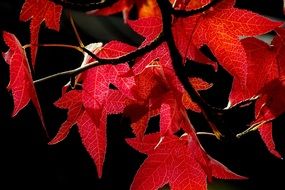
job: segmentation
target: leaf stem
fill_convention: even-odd
[[[265,120],[267,121],[262,121],[254,124],[252,125],[248,128],[240,133],[239,133],[235,136],[238,138],[240,138],[245,135],[248,134],[248,133],[256,130],[264,124],[265,124],[272,121],[273,120]]]
[[[203,135],[212,136],[216,137],[217,136],[213,133],[207,132],[196,132],[196,135]]]
[[[72,45],[64,44],[27,44],[21,47],[24,49],[32,47],[30,46],[45,47],[60,47],[74,49],[82,53],[84,52],[81,47]]]
[[[80,46],[81,47],[85,47],[85,46],[82,41],[79,34],[74,22],[74,20],[71,14],[71,12],[72,11],[68,10],[68,13],[67,13],[72,27],[75,34],[78,42]]]
[[[65,71],[51,75],[48,76],[34,81],[33,83],[35,84],[51,79],[56,78],[62,76],[71,76],[69,77],[75,76],[80,73],[91,68],[98,66],[104,65],[106,64],[99,64],[98,61],[94,61],[94,62],[88,64],[75,69],[70,70],[66,71]]]

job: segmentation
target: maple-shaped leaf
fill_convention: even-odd
[[[214,69],[217,70],[217,64],[205,56],[193,43],[193,33],[196,28],[197,24],[194,24],[198,22],[200,18],[197,14],[197,16],[193,16],[186,19],[184,18],[179,18],[175,19],[173,24],[172,26],[173,36],[177,47],[181,54],[184,59],[184,63],[186,60],[186,58],[193,60],[199,63],[209,64],[209,65],[213,66]]]
[[[174,22],[172,27],[175,40],[176,40],[176,44],[180,52],[184,58],[184,63],[186,63],[186,58],[202,63],[213,65],[214,69],[217,69],[217,64],[212,61],[202,54],[198,48],[192,44],[192,34],[195,27],[192,26],[192,23],[188,23],[186,19],[179,19]],[[162,21],[160,17],[150,17],[148,18],[144,18],[136,20],[129,20],[128,23],[131,28],[137,33],[145,38],[140,47],[142,47],[150,43],[157,38],[162,31]],[[164,67],[172,68],[168,47],[167,47],[166,43],[162,43],[161,45],[149,53],[137,58],[135,64],[132,68],[135,75],[141,72],[149,65],[153,64],[153,62],[158,60]],[[182,27],[186,25],[188,27]]]
[[[55,106],[62,109],[68,109],[67,118],[66,120],[61,126],[55,137],[48,143],[50,144],[54,144],[58,143],[66,138],[72,126],[75,125],[78,119],[82,114],[84,110],[84,108],[82,105],[82,95],[81,91],[73,90],[68,92],[67,92],[58,100],[54,103]]]
[[[242,87],[246,88],[247,66],[247,59],[245,51],[239,39],[242,36],[254,36],[266,33],[274,29],[282,24],[281,22],[276,22],[264,17],[249,11],[235,8],[231,5],[234,1],[224,1],[211,9],[201,14],[196,24],[197,25],[193,35],[193,42],[198,48],[205,44],[209,47],[219,62],[234,78],[237,82],[241,83]]]
[[[14,108],[12,116],[18,115],[16,114],[25,107],[29,103],[30,99],[34,105],[41,120],[43,126],[45,129],[45,126],[41,108],[33,82],[29,65],[27,57],[25,52],[15,35],[4,31],[3,36],[4,40],[9,49],[7,52],[3,53],[3,56],[6,62],[9,64],[10,68],[9,72],[10,76],[10,81],[8,87],[8,89],[12,91],[13,98],[14,102]]]
[[[183,91],[183,88],[177,77],[174,72],[170,56],[168,47],[165,41],[163,43],[153,50],[136,59],[135,63],[132,67],[132,71],[134,75],[137,75],[141,73],[145,69],[148,67],[159,67],[163,70],[160,71],[165,74],[166,73],[170,76],[166,77],[161,78],[165,78],[167,83],[171,83],[172,87],[181,91]],[[150,17],[152,18],[141,19],[137,22],[129,22],[131,27],[135,31],[139,34],[146,38],[145,39],[144,41],[141,45],[141,47],[144,46],[149,43],[153,40],[152,38],[158,37],[159,31],[163,30],[162,29],[162,26],[161,19],[157,17]],[[147,23],[145,22],[149,22],[149,23],[148,27],[142,27],[143,23]]]
[[[83,73],[81,75],[77,80],[82,83],[82,90],[73,90],[68,92],[64,92],[62,98],[55,102],[56,106],[61,108],[68,109],[68,116],[66,121],[61,126],[57,134],[50,143],[51,144],[57,143],[64,139],[73,125],[77,124],[82,142],[84,146],[94,161],[98,172],[98,176],[102,177],[103,164],[105,159],[106,147],[106,133],[107,115],[121,113],[124,109],[129,98],[133,96],[131,90],[134,84],[134,78],[122,76],[130,70],[127,64],[121,64],[119,65],[104,65],[90,69]],[[95,53],[96,53],[99,58],[110,58],[119,57],[131,51],[133,51],[134,47],[126,45],[120,42],[114,41],[107,44],[103,47],[99,44],[92,44],[86,48]],[[82,65],[89,64],[93,59],[86,55],[83,61]],[[115,90],[110,88],[111,84],[115,85],[118,89]]]
[[[277,36],[274,40],[275,46],[271,46],[264,42],[256,38],[251,37],[241,41],[246,51],[248,59],[248,74],[246,80],[247,89],[242,89],[241,85],[234,82],[230,95],[230,101],[231,105],[256,97],[259,97],[255,104],[255,120],[251,124],[251,126],[259,127],[259,131],[263,140],[267,146],[269,151],[277,157],[281,157],[279,153],[275,149],[275,145],[272,136],[272,124],[268,122],[280,115],[285,111],[284,107],[285,103],[284,94],[284,87],[282,83],[284,74],[280,72],[284,66],[284,62],[278,62],[276,58],[280,52],[280,49],[276,43],[280,44]]]
[[[131,186],[131,189],[138,190],[143,189],[154,190],[164,186],[165,184],[169,184],[171,189],[184,189],[207,190],[207,174],[204,167],[200,164],[199,157],[197,160],[195,153],[195,147],[185,138],[179,138],[175,136],[166,136],[162,138],[159,138],[159,134],[151,134],[143,137],[142,140],[137,138],[133,139],[127,139],[127,142],[134,148],[139,151],[147,154],[148,156],[139,169],[135,177]],[[208,166],[215,177],[226,179],[245,179],[243,177],[233,173],[217,161],[212,160],[211,164]],[[210,156],[208,160],[211,160]]]
[[[117,65],[103,65],[99,67],[92,68],[84,73],[83,82],[83,103],[86,109],[92,112],[106,103],[107,98],[110,91],[110,84],[114,85],[121,93],[128,97],[132,99],[134,95],[131,89],[135,84],[134,77],[129,77],[123,76],[130,70],[128,64],[125,63]],[[112,41],[104,46],[97,54],[98,57],[103,58],[110,58],[119,57],[128,53],[134,50],[135,48],[126,44],[116,41]]]
[[[244,100],[252,98],[256,96],[260,95],[262,89],[266,84],[278,77],[278,67],[276,61],[276,52],[272,50],[268,44],[256,38],[247,38],[241,41],[246,52],[248,61],[246,82],[247,88],[245,89],[242,88],[240,83],[234,81],[230,96],[230,105],[234,105]]]
[[[26,21],[31,20],[30,27],[30,34],[31,52],[32,64],[34,67],[35,63],[36,57],[38,46],[37,48],[38,43],[39,33],[40,27],[42,22],[45,22],[46,26],[50,29],[57,30],[58,32],[60,25],[60,18],[62,10],[62,6],[61,5],[57,5],[54,3],[48,0],[25,0],[25,2],[23,5],[20,15],[20,20],[22,21]]]
[[[145,39],[141,46],[143,46],[149,43],[155,39],[159,34],[162,30],[162,21],[160,17],[151,17],[147,18],[143,18],[135,20],[128,20],[128,25],[137,33],[145,38]]]
[[[160,16],[160,10],[155,0],[119,0],[111,6],[104,8],[99,10],[89,11],[89,14],[102,15],[109,15],[114,14],[119,12],[123,12],[125,22],[127,20],[130,14],[130,12],[135,6],[137,9],[137,10],[139,18],[155,16]]]
[[[94,118],[93,117],[89,115],[87,111],[84,111],[78,119],[77,123],[81,139],[84,146],[92,158],[95,162],[97,169],[99,178],[101,178],[103,169],[103,165],[105,158],[107,142],[106,132],[106,128],[107,114],[105,113],[101,113],[101,116],[96,116],[100,118],[95,118],[100,121],[98,122],[94,122]],[[99,122],[99,126],[95,124]],[[104,111],[103,108],[102,111]]]
[[[149,119],[157,115],[160,115],[160,131],[162,135],[168,134],[172,134],[183,128],[182,125],[187,119],[186,108],[184,104],[182,95],[184,91],[177,87],[176,83],[173,84],[173,72],[171,75],[171,70],[166,73],[167,69],[163,70],[160,65],[153,65],[152,67],[148,67],[141,73],[135,76],[135,80],[136,84],[133,90],[136,94],[136,98],[135,101],[130,101],[125,108],[124,114],[130,117],[132,122],[131,126],[135,135],[138,137],[142,137],[143,136],[148,125]],[[196,79],[196,87],[204,88],[203,84],[199,86],[201,81]],[[187,105],[187,109],[194,109],[196,107]],[[187,97],[189,102],[190,97]]]
[[[59,100],[54,103],[58,108],[68,109],[67,119],[61,126],[58,132],[54,138],[49,142],[50,145],[55,144],[65,139],[69,133],[71,127],[77,124],[82,143],[89,154],[94,161],[97,169],[99,178],[102,176],[103,164],[105,159],[106,147],[106,119],[107,115],[103,109],[100,114],[96,115],[96,118],[92,118],[87,112],[83,105],[82,98],[82,91],[78,90],[71,90],[73,91],[66,92]]]

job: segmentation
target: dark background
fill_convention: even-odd
[[[13,103],[11,94],[5,89],[9,81],[8,66],[1,57],[0,70],[0,178],[0,189],[13,189],[17,187],[24,189],[98,189],[102,190],[121,189],[128,189],[135,173],[145,156],[134,151],[125,143],[124,138],[132,136],[127,119],[119,116],[111,116],[108,121],[108,143],[107,154],[102,179],[98,180],[95,166],[82,145],[76,127],[73,127],[68,137],[61,143],[51,146],[47,145],[48,140],[45,135],[34,107],[30,104],[15,117],[11,118],[12,107]],[[248,189],[255,190],[268,188],[273,189],[285,189],[285,161],[275,158],[267,150],[256,131],[239,139],[219,141],[212,137],[206,136],[200,137],[202,143],[209,154],[236,172],[249,177],[247,181],[230,181],[216,180],[208,189]],[[108,20],[96,19],[92,17],[84,17],[81,13],[73,12],[76,22],[79,26],[80,33],[85,44],[100,41],[104,42],[113,39],[120,39],[130,43],[137,44],[138,40],[132,41],[133,32],[122,26],[122,21],[115,18]],[[79,66],[82,59],[81,55],[74,50],[58,48],[40,48],[38,53],[35,79]],[[66,112],[55,108],[52,103],[60,97],[61,87],[69,80],[65,76],[40,83],[36,86],[42,106],[47,127],[51,136],[55,135],[59,127],[66,117]],[[29,44],[29,23],[18,22],[19,14],[23,1],[15,0],[1,0],[0,5],[0,29],[14,33],[22,44]],[[203,96],[213,105],[224,106],[230,87],[231,77],[221,69],[216,73],[207,68],[196,67],[194,70],[200,73],[202,77],[215,83],[214,87]],[[282,0],[237,0],[237,7],[245,8],[278,19],[284,19],[282,12]],[[47,29],[43,26],[40,32],[40,42],[55,43],[78,44],[70,26],[63,12],[61,28],[59,33]],[[252,108],[232,111],[225,116],[227,121],[226,126],[229,133],[235,133],[244,129],[246,124],[252,117]],[[285,156],[285,119],[282,115],[274,121],[274,137],[279,151]],[[189,113],[194,125],[199,129],[204,130],[205,122],[198,114]],[[7,50],[5,44],[0,40],[2,52]],[[151,121],[156,123],[158,118]]]

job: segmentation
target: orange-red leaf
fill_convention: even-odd
[[[272,135],[271,123],[267,123],[270,122],[285,111],[284,84],[283,85],[284,71],[284,60],[280,60],[284,53],[282,42],[282,35],[275,38],[272,42],[274,46],[271,46],[264,42],[255,38],[247,38],[241,41],[248,56],[248,71],[246,81],[246,89],[242,89],[241,85],[234,82],[230,97],[230,103],[233,105],[242,101],[258,96],[258,98],[255,104],[255,120],[250,124],[253,126],[259,126],[259,132],[269,151],[276,156],[280,158],[280,154],[275,150],[275,146]]]
[[[194,44],[199,47],[203,44],[208,45],[211,50],[218,60],[221,65],[231,74],[234,76],[234,80],[238,81],[244,89],[246,87],[247,67],[247,57],[244,49],[239,39],[240,36],[251,36],[260,35],[268,32],[283,24],[280,22],[275,22],[268,19],[252,12],[231,7],[229,7],[229,2],[226,1],[219,4],[212,9],[208,11],[201,15],[195,31],[193,36]]]
[[[89,14],[102,15],[109,15],[114,14],[120,12],[122,12],[124,16],[124,19],[127,20],[130,14],[131,9],[135,6],[137,9],[138,14],[139,18],[155,16],[160,16],[160,11],[156,1],[152,0],[119,0],[111,6],[98,10],[90,11]]]
[[[143,46],[149,43],[155,39],[159,34],[162,30],[162,21],[160,17],[151,17],[149,18],[143,18],[136,20],[128,20],[128,25],[137,33],[144,37],[145,39],[142,45],[140,46]]]
[[[60,18],[62,9],[61,5],[57,5],[54,3],[48,0],[25,0],[25,2],[23,5],[20,15],[20,20],[22,21],[26,21],[31,20],[30,27],[30,40],[32,45],[31,48],[32,64],[34,67],[37,52],[37,48],[39,32],[40,28],[42,22],[45,22],[46,26],[50,29],[57,30],[58,32],[60,25]]]
[[[201,16],[197,15],[196,16],[192,16],[187,18],[176,18],[172,26],[173,36],[177,47],[181,54],[184,59],[184,63],[186,60],[186,58],[200,63],[212,65],[215,70],[217,69],[217,64],[208,58],[199,50],[197,46],[194,45],[193,40],[193,33],[195,30],[198,22],[199,22],[200,17]]]

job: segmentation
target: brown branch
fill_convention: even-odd
[[[168,46],[173,67],[175,72],[177,76],[184,88],[188,93],[193,101],[197,103],[201,109],[203,114],[205,118],[209,123],[214,133],[219,140],[222,135],[217,128],[216,125],[221,122],[220,118],[214,109],[206,103],[190,82],[189,83],[188,77],[183,64],[183,59],[179,51],[176,46],[172,32],[171,27],[172,20],[172,16],[171,11],[172,11],[172,7],[171,3],[167,0],[157,0],[157,2],[160,8],[162,16],[163,28],[163,32]]]
[[[89,50],[84,47],[82,47],[82,50],[85,52],[91,57],[98,61],[98,62],[106,64],[107,63],[112,64],[116,64],[130,61],[138,57],[143,55],[148,52],[155,49],[157,47],[165,40],[163,33],[160,33],[157,38],[156,38],[150,43],[134,51],[122,56],[113,58],[101,58],[94,54]]]
[[[34,83],[35,84],[58,77],[65,76],[73,77],[87,70],[98,66],[110,64],[111,65],[116,65],[122,63],[128,62],[153,50],[157,47],[165,40],[163,35],[161,33],[159,36],[150,43],[134,51],[122,56],[114,58],[106,59],[100,58],[84,47],[79,47],[78,48],[84,52],[85,52],[90,56],[96,60],[96,61],[90,64],[85,65],[81,67],[74,69],[58,73],[39,79],[35,80]],[[78,46],[71,46],[73,47],[77,47]]]

